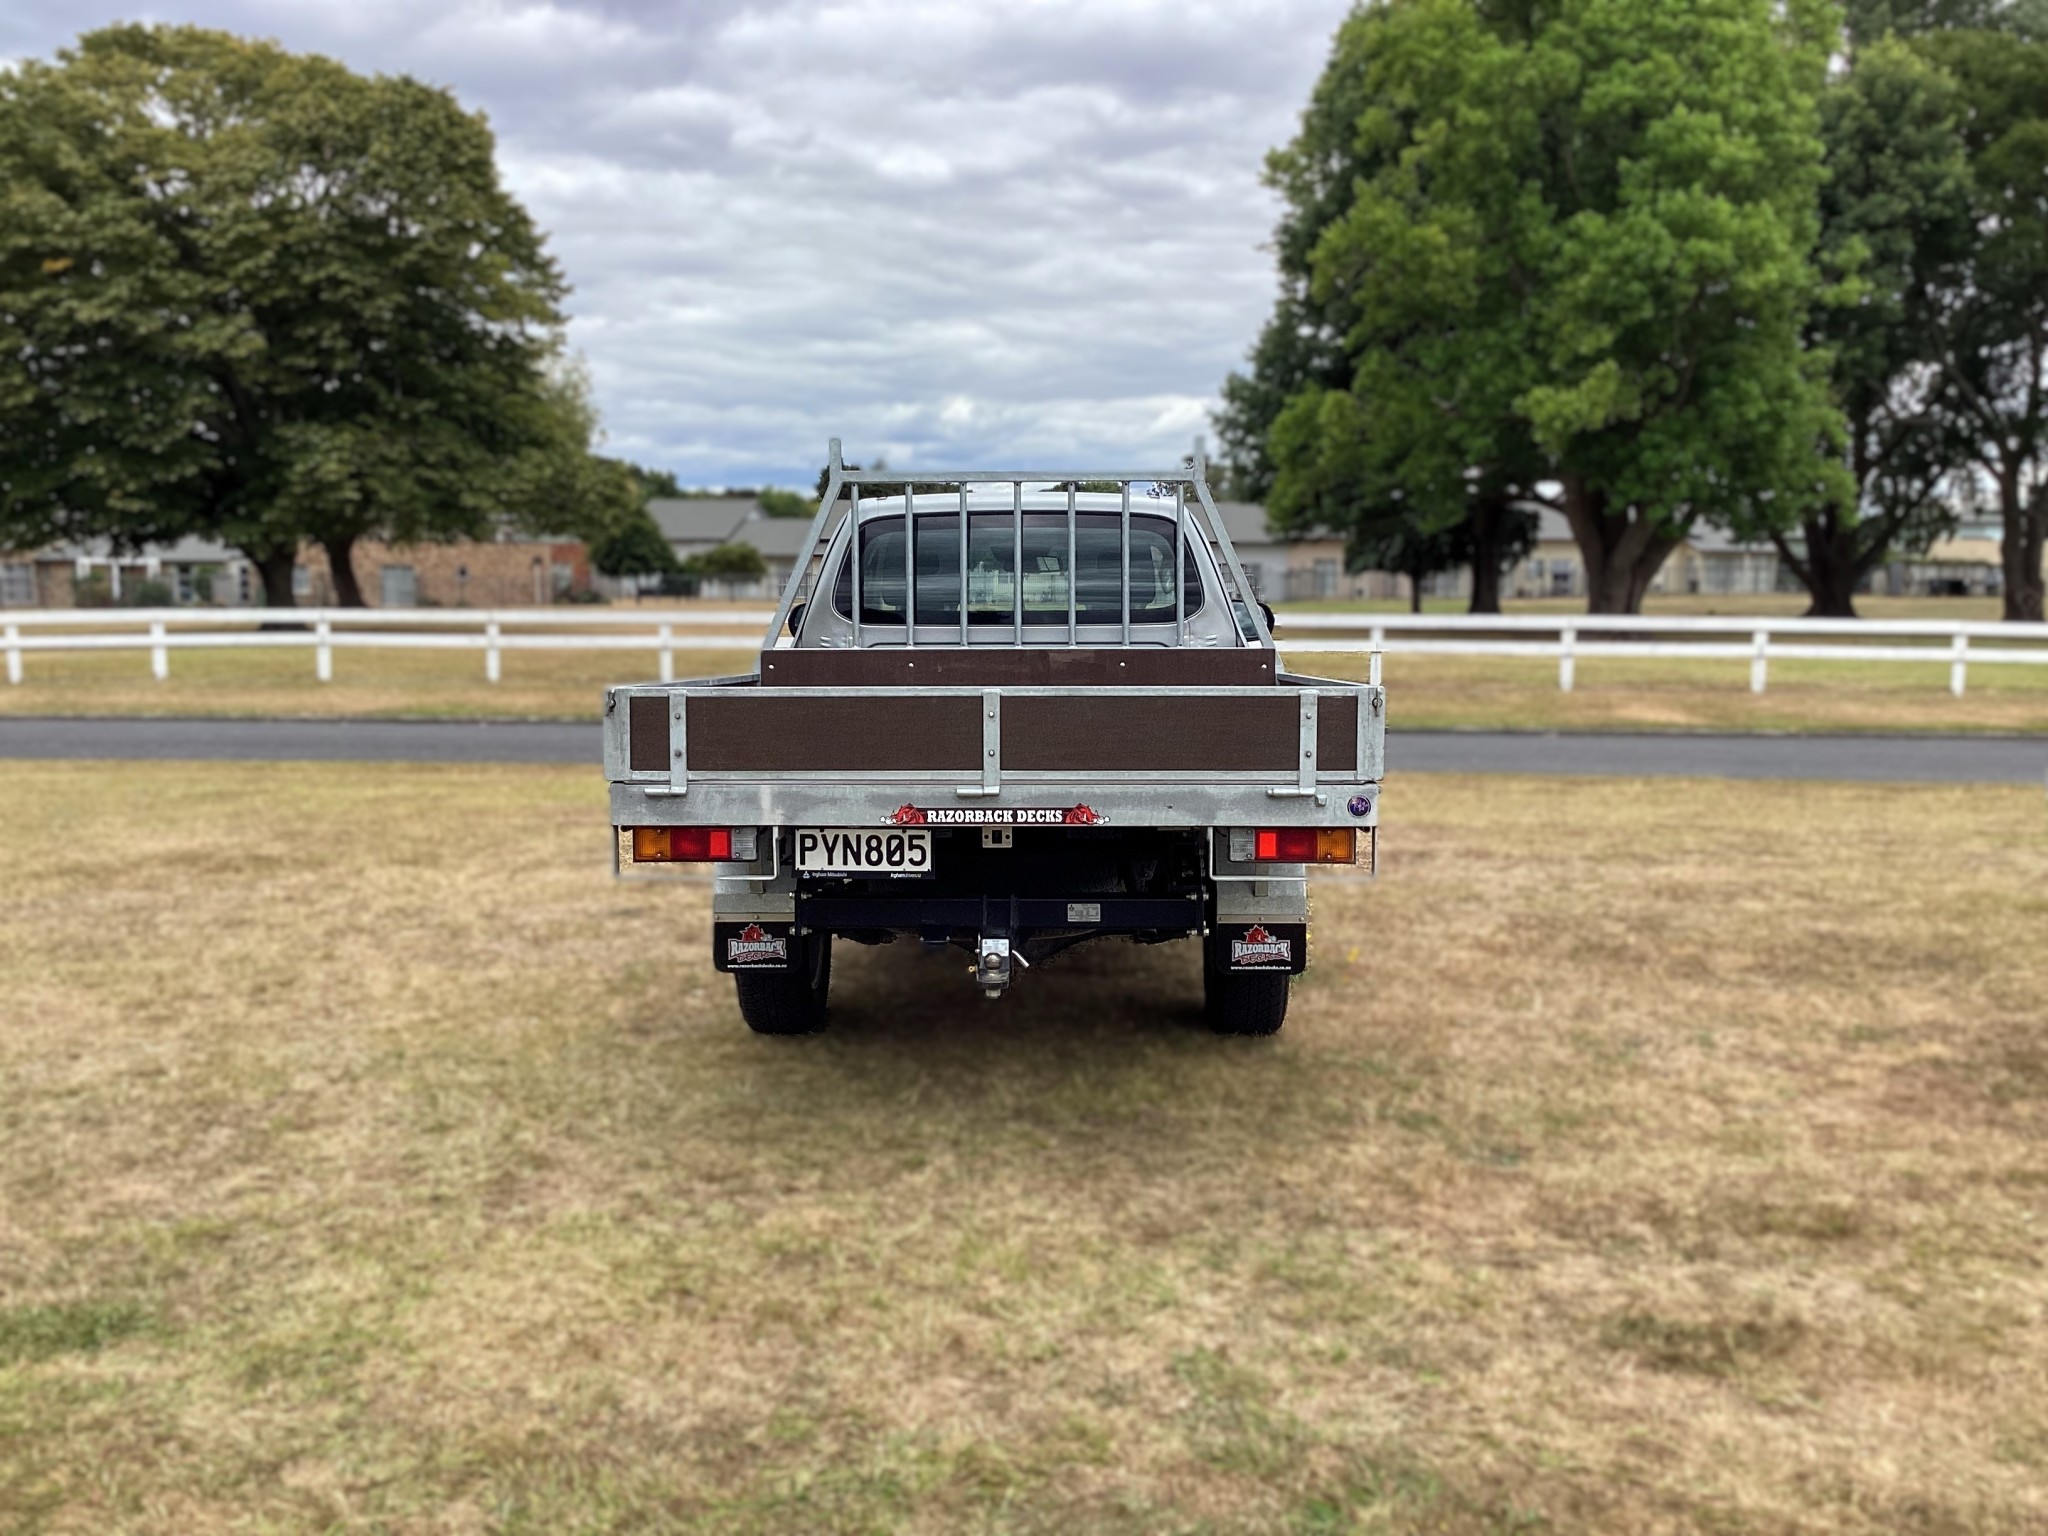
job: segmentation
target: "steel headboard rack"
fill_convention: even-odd
[[[1110,482],[1120,484],[1121,635],[1125,644],[1130,642],[1131,498],[1133,484],[1146,484],[1154,494],[1171,485],[1176,528],[1174,644],[1186,644],[1185,576],[1190,514],[1197,507],[1226,582],[1225,602],[1241,601],[1260,645],[1271,647],[1273,638],[1206,483],[1206,456],[1200,446],[1177,468],[1122,471],[1029,470],[936,472],[918,477],[922,483],[956,487],[960,519],[958,610],[961,645],[969,643],[968,589],[969,489],[975,485],[1009,485],[1012,490],[1012,641],[1024,645],[1023,550],[1024,488],[1027,483],[1062,487],[1066,490],[1067,646],[1078,645],[1077,496],[1081,482]],[[905,643],[916,646],[915,486],[898,473],[852,470],[843,463],[840,439],[830,440],[826,483],[817,509],[763,644],[775,648],[817,560],[816,586],[824,587],[827,533],[842,491],[850,492],[849,529],[853,646],[863,647],[863,576],[860,543],[863,487],[902,485],[905,529]]]

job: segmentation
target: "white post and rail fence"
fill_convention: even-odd
[[[1923,620],[1853,620],[1728,617],[1365,614],[1282,611],[1278,645],[1283,654],[1365,653],[1555,659],[1560,690],[1573,691],[1579,659],[1747,660],[1751,691],[1766,692],[1772,662],[1792,660],[1846,663],[1916,663],[1945,667],[1950,693],[1962,696],[1972,666],[2048,665],[2048,624]],[[677,651],[751,651],[773,615],[765,610],[456,609],[452,610],[306,609],[268,611],[169,609],[0,610],[0,648],[9,684],[24,682],[27,656],[36,653],[147,650],[152,676],[167,679],[173,651],[213,649],[310,649],[317,681],[333,681],[335,651],[359,649],[446,649],[482,651],[485,681],[500,682],[505,651],[653,651],[662,681],[675,679]]]

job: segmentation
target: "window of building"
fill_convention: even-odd
[[[295,565],[292,574],[292,591],[295,598],[306,598],[312,594],[312,574],[309,568],[302,565]]]
[[[380,568],[380,605],[386,607],[401,608],[417,606],[418,597],[416,572],[414,567],[407,565],[385,565]]]
[[[179,605],[188,605],[194,603],[197,599],[194,568],[188,565],[177,565],[170,568],[171,582],[175,602]]]
[[[1254,595],[1263,597],[1264,592],[1263,569],[1261,562],[1244,562],[1245,575]]]
[[[1317,599],[1336,596],[1338,581],[1338,562],[1333,559],[1316,559],[1313,565],[1314,595]]]
[[[24,562],[0,563],[0,606],[19,607],[34,607],[36,588],[34,566]]]

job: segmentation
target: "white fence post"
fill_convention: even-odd
[[[1950,690],[1953,696],[1960,698],[1964,696],[1966,685],[1968,642],[1968,633],[1958,632],[1952,640],[1952,659],[1950,671]]]
[[[323,683],[332,682],[332,628],[330,619],[324,616],[316,622],[316,679]]]
[[[1757,630],[1753,637],[1753,655],[1751,663],[1750,688],[1753,694],[1763,694],[1767,689],[1769,631],[1765,630]]]
[[[159,681],[167,680],[168,674],[168,650],[166,644],[166,628],[163,622],[157,621],[150,624],[149,631],[152,642],[151,653],[151,669],[153,677]]]
[[[8,683],[19,686],[23,680],[23,655],[20,644],[20,630],[17,624],[7,624],[5,630],[6,666]]]
[[[495,616],[487,620],[485,633],[486,643],[486,680],[496,684],[501,679],[500,624]]]
[[[673,625],[664,623],[659,627],[659,680],[664,683],[673,682],[674,675]]]
[[[1562,629],[1560,635],[1559,690],[1568,693],[1573,691],[1575,682],[1575,657],[1576,629],[1568,626]]]

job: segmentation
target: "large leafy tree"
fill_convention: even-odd
[[[1913,46],[1952,77],[1960,97],[1962,134],[1970,165],[1973,241],[1937,295],[1936,337],[1942,374],[1940,403],[1960,458],[1990,486],[2003,523],[2004,612],[2007,619],[2039,621],[2044,617],[2043,555],[2048,541],[2048,45],[1986,30],[1957,30],[1924,35]]]
[[[1695,523],[1714,520],[1754,537],[1789,520],[1798,506],[1841,492],[1846,475],[1813,448],[1840,440],[1821,359],[1802,348],[1801,328],[1821,287],[1815,252],[1822,153],[1816,104],[1834,37],[1833,12],[1819,0],[1694,0],[1394,0],[1353,13],[1337,42],[1353,118],[1349,186],[1330,186],[1343,211],[1325,222],[1309,254],[1305,309],[1343,320],[1344,377],[1292,388],[1264,437],[1278,506],[1311,505],[1347,464],[1362,507],[1385,507],[1394,493],[1432,522],[1490,496],[1511,503],[1552,486],[1583,554],[1594,611],[1635,611],[1660,564]]]
[[[1845,482],[1801,509],[1797,527],[1771,526],[1782,557],[1810,594],[1815,616],[1853,617],[1856,587],[1897,547],[1921,547],[1953,523],[1951,474],[1955,453],[1943,412],[1943,296],[1975,242],[1969,167],[1960,132],[1961,102],[1951,78],[1890,36],[1856,48],[1853,68],[1830,84],[1821,104],[1829,176],[1822,192],[1822,266],[1855,276],[1853,285],[1813,311],[1808,344],[1830,360],[1832,389],[1846,419]]]
[[[1848,0],[1844,7],[1845,35],[1853,51],[1890,35],[1903,37],[1956,29],[2000,31],[2027,38],[2048,38],[2048,0]]]
[[[1468,564],[1473,571],[1472,611],[1498,612],[1500,575],[1525,548],[1532,526],[1524,504],[1539,495],[1539,464],[1529,452],[1510,453],[1481,434],[1437,431],[1437,418],[1420,437],[1394,431],[1392,418],[1417,411],[1438,418],[1434,383],[1409,376],[1363,381],[1351,341],[1359,319],[1355,294],[1346,285],[1316,282],[1316,254],[1329,230],[1350,213],[1359,183],[1395,166],[1403,136],[1365,129],[1404,111],[1406,83],[1377,67],[1388,11],[1370,5],[1354,12],[1337,34],[1330,61],[1315,87],[1296,138],[1269,156],[1266,179],[1283,200],[1275,241],[1281,295],[1251,355],[1249,370],[1226,379],[1217,423],[1234,495],[1266,502],[1277,527],[1300,530],[1323,526],[1346,532],[1353,562],[1409,574],[1419,601],[1419,583],[1435,571]]]
[[[0,82],[0,543],[104,535],[129,544],[204,532],[241,548],[261,570],[269,603],[289,606],[291,566],[302,540],[326,544],[345,583],[348,545],[370,532],[406,539],[483,533],[522,486],[544,484],[533,459],[588,456],[548,379],[564,285],[529,217],[498,181],[489,128],[445,93],[406,78],[361,78],[332,61],[197,28],[121,26],[89,34],[54,63],[26,62]]]

